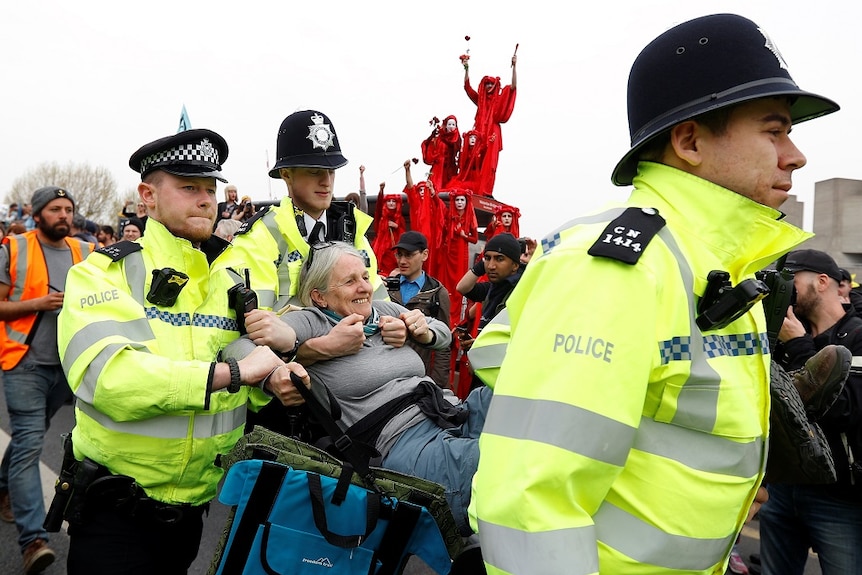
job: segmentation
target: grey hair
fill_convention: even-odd
[[[297,294],[302,305],[308,307],[314,305],[311,294],[315,289],[322,293],[326,293],[329,289],[331,275],[341,256],[347,254],[358,258],[364,263],[365,259],[361,252],[351,245],[343,242],[332,242],[329,246],[316,249],[312,246],[302,266],[300,273]],[[307,263],[308,258],[312,259],[310,267]]]

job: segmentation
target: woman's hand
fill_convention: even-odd
[[[420,343],[425,344],[431,343],[434,337],[432,332],[429,327],[425,316],[419,309],[411,310],[401,314],[400,318],[406,327],[407,331],[411,338]]]
[[[384,343],[396,348],[402,347],[405,344],[408,333],[408,329],[404,322],[400,319],[392,316],[385,316],[381,315],[378,322]]]

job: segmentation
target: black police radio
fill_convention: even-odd
[[[245,313],[258,308],[258,299],[256,294],[250,287],[250,279],[249,270],[245,269],[245,284],[236,284],[228,290],[229,305],[235,312],[240,334],[246,334],[245,321]]]
[[[770,290],[766,283],[758,279],[747,279],[736,286],[731,285],[729,272],[714,270],[707,275],[707,287],[697,306],[698,315],[695,322],[702,331],[716,330],[725,327],[743,315],[755,304],[766,296]]]

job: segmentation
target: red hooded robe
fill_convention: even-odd
[[[441,190],[447,187],[458,171],[458,155],[461,145],[461,136],[457,126],[457,118],[453,115],[448,115],[443,121],[441,125],[436,127],[432,133],[421,145],[423,162],[431,166],[429,180],[434,184],[435,190]],[[446,129],[446,124],[450,119],[456,121],[455,129],[449,133]]]
[[[393,249],[399,238],[407,229],[405,220],[402,213],[402,194],[391,194],[385,195],[381,192],[378,197],[375,209],[375,236],[372,241],[371,246],[377,258],[379,274],[387,275],[398,266]],[[388,200],[395,200],[395,208],[391,209],[386,206]]]
[[[469,79],[465,79],[464,85],[465,91],[471,100],[477,107],[473,129],[482,134],[485,145],[485,153],[481,165],[481,174],[478,189],[473,192],[487,196],[492,196],[494,186],[499,153],[503,149],[501,124],[507,122],[513,112],[516,96],[516,89],[510,86],[500,87],[500,77],[484,76],[480,84],[478,93],[470,84]]]

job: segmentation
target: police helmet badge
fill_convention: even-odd
[[[309,132],[307,139],[311,141],[314,149],[321,148],[324,152],[330,147],[334,145],[334,133],[329,124],[324,122],[324,117],[316,113],[311,118],[313,124],[308,126]]]

